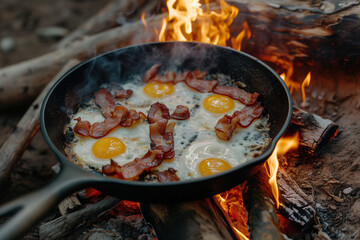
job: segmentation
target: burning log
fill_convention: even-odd
[[[146,220],[151,223],[159,239],[212,239],[216,240],[217,239],[221,240],[225,239],[232,240],[237,238],[232,229],[224,219],[222,214],[217,207],[214,202],[209,199],[199,201],[173,204],[142,204],[141,207],[143,214]]]
[[[98,54],[103,53],[120,47],[133,38],[144,26],[141,20],[135,22],[126,24],[123,26],[99,33],[74,42],[64,49],[59,49],[36,58],[17,64],[0,69],[0,109],[12,107],[23,104],[36,96],[47,82],[49,78],[54,75],[63,65],[71,59],[76,58],[82,59],[92,57],[93,51],[89,52],[89,48],[93,49]],[[164,15],[161,14],[149,19],[148,26],[159,26]]]
[[[339,128],[335,123],[328,119],[325,119],[315,114],[304,111],[294,106],[293,114],[290,128],[294,127],[299,130],[300,136],[300,145],[302,150],[311,155],[316,155],[320,153],[326,145],[328,143],[338,134]]]
[[[243,195],[244,197],[244,201],[248,214],[248,224],[250,236],[250,239],[282,239],[281,235],[279,231],[278,222],[276,211],[275,202],[273,198],[269,184],[267,184],[269,178],[267,174],[264,165],[259,171],[259,172],[247,180],[247,187]]]
[[[17,125],[15,130],[3,145],[0,150],[0,186],[3,187],[7,181],[10,174],[17,161],[22,155],[28,146],[39,129],[40,125],[40,107],[46,94],[57,80],[67,71],[79,62],[75,60],[70,60],[52,80],[50,81],[30,107]]]
[[[340,64],[347,64],[347,60],[357,65],[360,61],[358,54],[353,54],[355,49],[359,49],[360,45],[357,36],[359,32],[360,20],[360,6],[358,2],[348,1],[344,1],[340,4],[335,1],[309,1],[305,2],[301,1],[263,1],[231,0],[230,3],[239,8],[239,17],[235,19],[231,31],[233,35],[239,33],[242,29],[242,22],[246,21],[250,27],[252,35],[258,37],[249,39],[242,43],[242,50],[261,59],[261,60],[277,64],[287,69],[292,62],[303,62],[314,64],[331,64],[337,66]]]
[[[51,240],[62,239],[68,235],[72,233],[73,230],[81,225],[87,225],[91,223],[90,219],[96,219],[100,215],[105,212],[115,207],[121,201],[118,199],[113,197],[109,197],[94,204],[89,207],[84,208],[78,211],[62,216],[54,220],[41,225],[39,229],[39,233],[40,239],[47,239]]]
[[[297,184],[283,169],[279,169],[277,176],[277,179],[279,190],[281,206],[280,205],[279,211],[283,216],[292,222],[297,224],[299,226],[304,230],[311,226],[314,221],[315,214],[316,214],[314,201],[307,196]]]

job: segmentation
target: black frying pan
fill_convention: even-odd
[[[184,201],[206,198],[234,187],[256,172],[261,165],[271,154],[278,140],[284,132],[290,122],[292,111],[292,103],[290,93],[281,78],[269,67],[257,59],[244,53],[229,48],[216,46],[208,44],[183,42],[167,42],[163,43],[153,43],[128,47],[107,53],[77,65],[67,73],[54,85],[45,98],[41,111],[41,130],[48,145],[59,159],[62,165],[60,174],[53,182],[38,191],[7,204],[0,209],[0,216],[16,213],[0,230],[0,239],[16,239],[66,196],[79,189],[90,186],[119,198],[143,202],[150,202],[154,203]],[[265,114],[268,114],[271,125],[270,135],[273,139],[271,143],[259,157],[217,175],[191,180],[167,183],[152,183],[127,181],[110,178],[95,172],[87,171],[68,160],[64,152],[64,147],[67,140],[64,135],[64,127],[67,123],[69,113],[76,112],[81,102],[98,90],[101,84],[111,82],[122,82],[135,74],[144,74],[154,63],[163,62],[162,69],[169,69],[181,71],[198,69],[205,70],[209,73],[223,73],[247,85],[247,90],[251,92],[255,91],[261,94],[259,100],[265,108]]]

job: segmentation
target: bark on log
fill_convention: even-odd
[[[34,98],[46,84],[49,78],[53,76],[66,62],[73,58],[77,58],[83,60],[120,47],[124,45],[129,41],[140,31],[145,27],[141,21],[131,23],[73,42],[65,49],[59,49],[39,57],[17,64],[0,69],[0,109],[4,109],[23,104]],[[165,16],[161,14],[148,19],[148,25],[152,27],[157,26],[159,29],[161,19]]]
[[[310,65],[322,64],[327,66],[332,65],[337,66],[352,65],[357,66],[360,62],[360,43],[359,39],[360,29],[360,1],[354,1],[278,1],[274,0],[270,1],[254,0],[256,1],[242,0],[231,0],[230,3],[239,8],[239,13],[231,28],[231,36],[235,37],[241,32],[243,22],[247,20],[252,36],[249,40],[244,39],[242,43],[242,51],[246,52],[267,62],[275,63],[286,70],[293,62],[306,63]]]
[[[73,194],[67,197],[62,201],[58,204],[58,208],[62,216],[66,214],[70,211],[73,211],[78,208],[82,206],[80,202],[76,196],[74,195],[76,194]]]
[[[141,207],[143,214],[146,220],[151,223],[159,239],[170,239],[174,240],[193,239],[207,239],[232,240],[237,238],[225,221],[221,213],[213,201],[207,199],[198,201],[173,204],[142,204]]]
[[[336,137],[339,130],[339,127],[335,123],[328,119],[325,119],[315,114],[304,111],[294,106],[291,124],[290,128],[294,127],[299,130],[300,136],[300,150],[304,151],[311,155],[318,155],[331,140]]]
[[[247,180],[247,187],[244,193],[244,201],[248,214],[248,224],[250,236],[250,239],[282,239],[282,237],[279,230],[275,204],[271,191],[270,186],[268,183],[269,178],[266,172],[265,167],[262,167],[259,172]]]
[[[91,223],[90,219],[95,219],[101,214],[115,207],[121,201],[118,199],[113,197],[109,197],[94,204],[89,207],[84,208],[78,211],[62,216],[54,220],[41,225],[39,229],[39,233],[40,239],[53,240],[63,239],[67,236],[72,233],[74,229],[78,228],[80,226],[92,224]]]
[[[17,161],[22,155],[28,146],[39,129],[40,125],[40,107],[42,103],[45,96],[56,81],[67,71],[79,62],[75,60],[70,60],[52,80],[48,84],[43,90],[24,115],[17,125],[15,130],[3,145],[0,150],[0,188],[4,187],[11,173],[11,172]]]
[[[303,191],[297,184],[283,169],[279,169],[277,176],[277,180],[279,189],[280,201],[282,204],[279,209],[279,212],[287,219],[301,227],[302,230],[305,230],[311,226],[314,222],[315,217],[316,213],[315,208],[315,202],[306,195]]]

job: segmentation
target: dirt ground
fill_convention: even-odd
[[[318,157],[289,160],[289,165],[285,167],[287,171],[297,182],[304,191],[312,197],[316,203],[318,220],[324,231],[333,239],[360,239],[360,122],[360,68],[347,69],[321,68],[308,69],[313,72],[311,88],[308,92],[308,98],[311,107],[306,109],[336,122],[340,127],[341,131],[337,138],[327,146],[323,153]],[[54,1],[36,0],[31,1],[9,0],[0,0],[0,40],[6,37],[13,37],[16,47],[12,52],[0,54],[0,67],[10,65],[39,55],[48,52],[55,45],[57,41],[45,41],[38,38],[37,33],[40,29],[50,26],[61,26],[70,32],[105,5],[109,1],[83,0],[58,0]],[[49,182],[55,175],[51,168],[57,161],[53,153],[49,150],[40,133],[38,133],[25,153],[19,161],[11,176],[11,184],[1,193],[0,202],[3,203],[39,188]],[[26,110],[26,106],[21,109],[14,109],[10,111],[0,112],[0,146],[8,138],[23,114]],[[38,239],[36,226],[31,233],[27,235],[24,239]],[[56,209],[48,215],[49,219],[56,214]],[[295,99],[299,103],[300,95],[296,94]]]

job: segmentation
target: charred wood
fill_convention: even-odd
[[[40,127],[40,107],[46,94],[57,80],[67,71],[79,62],[75,60],[70,60],[59,72],[46,86],[41,93],[29,108],[17,125],[15,130],[3,145],[0,150],[0,188],[3,188],[9,177],[13,168],[18,160],[22,155],[31,142]]]
[[[62,216],[63,215],[64,215],[71,211],[73,211],[82,206],[78,198],[74,194],[67,197],[62,201],[58,204],[58,208]]]
[[[350,64],[358,64],[360,61],[360,55],[353,52],[359,52],[360,48],[359,36],[360,32],[360,6],[358,1],[343,1],[341,5],[336,1],[263,1],[233,0],[229,2],[239,8],[239,13],[231,28],[232,37],[236,37],[240,33],[243,28],[242,24],[245,20],[248,24],[253,37],[247,40],[242,42],[242,50],[264,61],[268,62],[275,63],[285,69],[287,69],[291,63],[304,63],[313,65],[317,64],[339,66],[346,66]]]
[[[145,218],[153,227],[159,239],[171,239],[175,240],[186,239],[229,239],[227,240],[237,239],[232,230],[223,217],[222,214],[216,206],[214,202],[209,199],[192,202],[169,204],[142,204],[141,208]]]
[[[95,219],[100,215],[105,212],[115,207],[121,201],[118,199],[113,197],[109,197],[102,200],[90,206],[75,212],[67,214],[49,222],[45,223],[39,227],[39,231],[40,239],[48,239],[53,240],[58,239],[62,239],[72,233],[74,229],[75,229],[81,226],[88,225],[92,223],[91,219]]]
[[[277,179],[279,191],[281,205],[279,211],[285,218],[298,225],[303,230],[304,230],[313,225],[316,213],[314,201],[303,192],[303,191],[297,184],[283,169],[279,169],[277,176]]]
[[[253,176],[247,180],[247,186],[243,195],[244,197],[244,202],[247,210],[248,226],[249,227],[250,239],[283,239],[279,230],[275,202],[272,195],[270,187],[268,183],[269,178],[267,174],[264,166]]]
[[[300,149],[311,155],[318,155],[331,140],[337,136],[339,129],[338,125],[337,125],[329,119],[325,119],[315,114],[304,111],[296,107],[294,107],[291,124],[290,128],[293,127],[299,130],[300,136]]]

